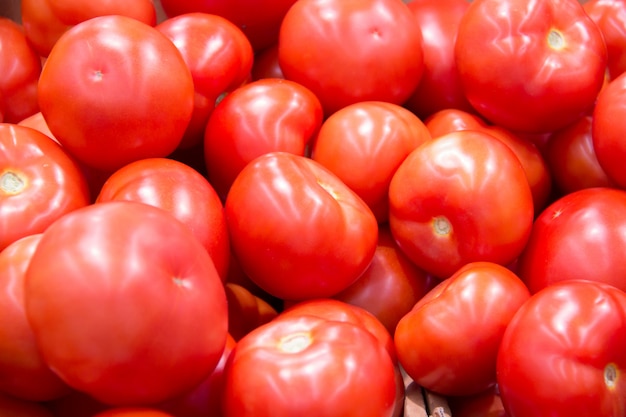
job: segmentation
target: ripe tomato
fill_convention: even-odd
[[[112,201],[88,206],[63,216],[45,231],[33,255],[25,277],[24,296],[27,316],[44,359],[68,385],[92,396],[101,402],[113,405],[139,405],[163,401],[195,386],[214,369],[224,348],[227,332],[227,308],[223,285],[207,252],[186,226],[164,210],[143,203],[124,201]]]
[[[421,31],[408,7],[402,1],[392,0],[302,0],[294,3],[285,16],[281,24],[278,45],[279,63],[285,78],[298,82],[312,90],[319,97],[327,116],[341,108],[360,101],[384,101],[400,104],[407,100],[418,84],[423,71],[424,63]]]
[[[390,229],[401,250],[421,269],[440,278],[448,277],[466,263],[477,261],[488,261],[504,265],[513,261],[522,251],[530,234],[534,215],[533,210],[532,194],[521,163],[510,148],[489,134],[478,131],[457,131],[433,139],[414,150],[404,161],[393,176],[389,189],[390,213]]]
[[[368,205],[380,223],[386,223],[388,219],[388,189],[392,177],[398,167],[408,154],[431,137],[424,123],[414,114],[396,104],[374,101],[363,101],[344,107],[328,117],[323,123],[313,143],[311,150],[311,158],[332,171]]]
[[[308,144],[320,128],[323,118],[323,114],[320,102],[311,91],[299,84],[291,81],[275,79],[264,79],[244,85],[226,96],[215,109],[211,115],[206,126],[204,141],[204,154],[208,178],[220,196],[225,197],[232,183],[244,166],[255,158],[269,152],[279,151],[288,152],[298,155],[304,155]]]
[[[209,253],[222,281],[226,280],[230,258],[230,246],[227,227],[222,203],[219,197],[206,178],[190,167],[180,162],[165,158],[146,158],[128,164],[113,173],[103,185],[97,197],[96,202],[119,200],[136,201],[162,208],[187,225]]]
[[[178,48],[191,72],[195,89],[194,113],[179,147],[188,148],[201,143],[207,121],[220,95],[233,90],[241,85],[249,78],[253,63],[253,52],[251,44],[241,29],[225,18],[213,14],[195,12],[180,15],[167,19],[156,26],[157,30],[166,35]]]
[[[598,93],[603,86],[607,59],[607,53],[602,34],[597,26],[585,12],[580,3],[575,0],[528,1],[524,0],[478,0],[472,2],[459,26],[455,48],[455,57],[464,91],[469,101],[478,112],[493,123],[514,131],[531,132],[550,132],[564,127],[578,119],[593,107]]]
[[[233,249],[242,269],[249,278],[270,294],[285,300],[299,300],[332,296],[352,284],[365,270],[373,258],[376,246],[378,227],[376,220],[368,206],[337,177],[321,165],[306,157],[283,152],[271,152],[255,159],[244,168],[234,182],[225,202],[225,212]]]
[[[86,181],[77,163],[53,140],[42,133],[27,127],[11,124],[0,124],[0,250],[21,237],[42,232],[54,221],[65,214],[89,204],[90,198]]]
[[[608,57],[607,67],[608,71],[609,79],[614,79],[626,70],[626,2],[619,0],[588,0],[583,3],[583,8],[590,17],[597,25],[601,31],[607,47]]]
[[[69,30],[57,41],[46,62],[39,81],[39,105],[50,130],[63,147],[86,165],[111,172],[130,162],[143,158],[167,156],[178,146],[190,120],[193,108],[194,88],[191,73],[176,46],[155,28],[128,17],[118,15],[97,17],[81,23]]]
[[[510,416],[523,417],[561,417],[577,415],[606,417],[623,416],[626,412],[626,349],[626,293],[606,284],[589,281],[569,281],[554,284],[533,295],[518,311],[507,327],[498,353],[497,366],[498,384],[505,409]]]
[[[227,361],[225,375],[224,413],[226,417],[284,417],[302,414],[328,417],[354,415],[365,417],[391,417],[395,411],[396,397],[396,372],[395,367],[386,350],[372,334],[358,325],[306,315],[298,315],[275,320],[252,331],[238,342]]]
[[[517,263],[518,274],[526,283],[532,293],[560,281],[576,279],[585,279],[604,282],[626,291],[626,265],[623,261],[623,254],[626,249],[626,235],[623,231],[626,226],[626,191],[608,188],[590,188],[567,194],[554,202],[542,212],[533,225],[531,236]]]
[[[399,362],[417,384],[429,390],[445,395],[473,395],[485,391],[496,384],[496,359],[500,343],[506,327],[520,306],[530,297],[530,293],[522,281],[506,267],[488,262],[468,263],[424,296],[398,323],[394,338]]]

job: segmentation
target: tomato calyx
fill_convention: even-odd
[[[286,336],[280,339],[278,347],[281,351],[285,353],[298,353],[303,351],[307,348],[312,344],[312,339],[309,333],[303,332],[298,332]]]
[[[11,195],[15,195],[21,193],[26,187],[26,183],[22,177],[18,174],[12,171],[5,171],[0,177],[0,190],[5,194]]]
[[[619,372],[615,364],[609,363],[604,370],[604,380],[607,388],[612,389],[616,387],[619,376]]]
[[[551,29],[547,37],[547,42],[550,48],[554,50],[560,50],[564,48],[565,46],[565,40],[561,32],[555,29]]]
[[[438,216],[433,218],[432,223],[432,227],[436,235],[445,236],[449,235],[452,231],[452,225],[446,217],[442,216]]]

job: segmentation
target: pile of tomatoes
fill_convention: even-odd
[[[447,400],[454,417],[626,416],[626,111],[626,2],[615,0],[473,0],[162,0],[156,5],[150,0],[21,0],[21,15],[0,19],[0,415],[35,417],[283,417],[300,415],[326,417],[411,417],[405,409],[406,380]]]

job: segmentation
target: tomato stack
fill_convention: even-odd
[[[626,170],[626,2],[615,0],[473,0],[107,0],[24,0],[1,5],[0,35],[0,415],[35,417],[350,417],[496,416],[501,417],[626,416]]]

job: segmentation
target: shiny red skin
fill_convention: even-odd
[[[614,79],[626,70],[626,2],[619,0],[590,0],[583,2],[583,7],[586,12],[599,28],[602,34],[606,44],[608,56],[608,61],[607,66],[609,79]]]

